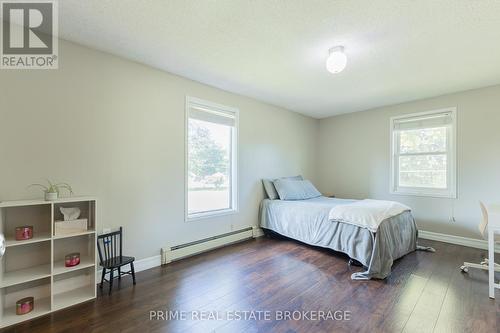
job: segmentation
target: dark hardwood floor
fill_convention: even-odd
[[[33,321],[6,329],[6,332],[249,332],[499,332],[498,315],[500,302],[488,299],[487,273],[471,269],[468,275],[461,273],[459,267],[463,261],[479,262],[487,251],[423,240],[419,244],[435,246],[437,253],[415,252],[396,262],[391,276],[385,280],[351,281],[350,274],[362,268],[347,265],[347,257],[328,250],[313,248],[294,241],[279,239],[260,238],[213,251],[161,267],[138,273],[135,288],[129,278],[123,278],[111,296],[100,292],[98,299]],[[323,315],[334,314],[338,316],[350,315],[350,320],[334,320],[327,318],[312,320],[275,320],[280,315],[311,316],[321,310]],[[164,311],[164,315],[186,315],[186,320],[150,320],[150,311]],[[207,317],[216,313],[222,317],[215,320],[191,320],[192,315]],[[225,316],[246,315],[244,311],[255,311],[247,314],[249,320],[229,320]],[[255,320],[260,315],[262,320]]]

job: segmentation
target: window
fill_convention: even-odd
[[[186,104],[186,220],[191,220],[218,215],[232,213],[237,211],[237,144],[238,110],[233,108],[223,106],[191,97],[187,97]]]
[[[391,193],[413,195],[443,197],[456,197],[456,108],[433,111],[391,118],[391,135],[392,139],[391,146],[392,157],[391,170]]]

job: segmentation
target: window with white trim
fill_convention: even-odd
[[[391,168],[391,193],[409,195],[444,197],[456,197],[456,108],[412,114],[391,118],[391,153],[392,157]]]
[[[237,211],[237,143],[238,113],[237,109],[220,105],[192,97],[186,97],[186,219],[190,220],[232,213]]]

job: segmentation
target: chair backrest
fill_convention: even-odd
[[[481,208],[482,214],[482,221],[479,226],[479,231],[483,238],[486,239],[487,239],[487,235],[488,219],[488,212],[486,207],[483,202],[480,201],[479,203]]]
[[[99,257],[101,264],[105,261],[107,261],[113,258],[122,256],[122,236],[123,238],[122,230],[121,226],[118,231],[108,233],[99,235],[97,238],[98,251]]]

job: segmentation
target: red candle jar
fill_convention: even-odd
[[[65,256],[65,267],[72,267],[77,266],[80,262],[80,253],[72,253]]]
[[[33,226],[21,226],[15,228],[15,236],[16,240],[27,240],[33,238]]]
[[[30,312],[34,309],[34,298],[32,297],[28,297],[21,299],[16,302],[16,315],[22,315],[26,314]]]

